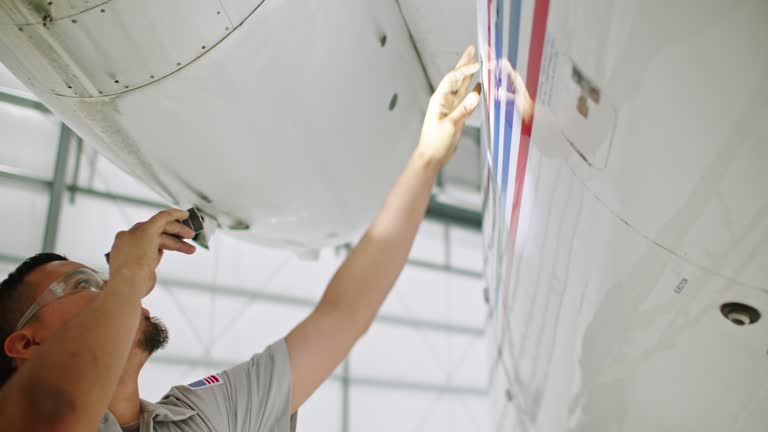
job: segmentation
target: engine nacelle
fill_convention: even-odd
[[[372,218],[415,144],[430,90],[395,2],[365,2],[342,0],[288,2],[269,0],[167,0],[56,1],[2,0],[0,4],[0,60],[43,102],[91,145],[179,207],[197,207],[224,228],[234,230],[249,241],[300,250],[346,241]]]

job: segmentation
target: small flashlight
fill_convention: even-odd
[[[188,219],[178,221],[197,234],[201,233],[204,229],[204,218],[194,207],[187,210],[189,214]],[[109,260],[110,252],[105,253],[105,259],[109,265]],[[181,239],[181,237],[177,236],[176,237]]]

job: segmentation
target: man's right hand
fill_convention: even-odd
[[[196,235],[193,231],[179,222],[189,216],[187,211],[178,209],[168,209],[158,213],[148,220],[136,224],[129,230],[119,232],[116,236],[110,254],[109,264],[110,270],[110,279],[129,276],[139,283],[142,297],[147,295],[154,287],[156,280],[155,271],[165,250],[176,251],[192,255],[197,248],[181,239],[190,239]]]

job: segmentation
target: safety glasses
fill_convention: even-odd
[[[38,298],[30,307],[22,317],[16,327],[16,332],[27,324],[37,311],[43,307],[64,296],[84,292],[99,292],[103,290],[106,281],[98,273],[86,268],[81,268],[72,271],[66,274],[51,284]]]

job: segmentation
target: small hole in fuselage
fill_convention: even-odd
[[[396,93],[394,93],[391,98],[389,104],[388,108],[390,112],[394,110],[396,107],[398,100],[398,94]]]

